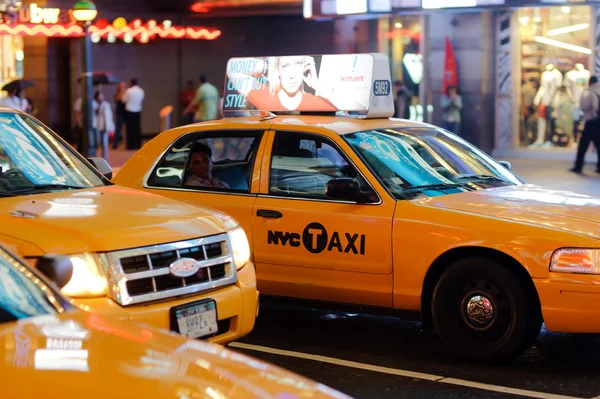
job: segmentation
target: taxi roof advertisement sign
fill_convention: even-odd
[[[341,111],[361,115],[369,118],[390,117],[394,115],[394,107],[389,62],[385,55],[376,53],[360,54],[313,55],[232,58],[228,61],[223,106],[223,114],[239,111],[302,112],[310,113],[335,112]]]

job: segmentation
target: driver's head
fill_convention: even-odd
[[[192,152],[190,157],[189,168],[190,172],[195,176],[201,178],[210,178],[212,175],[212,151],[210,147],[202,143],[197,143],[194,148]]]

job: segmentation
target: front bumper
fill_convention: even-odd
[[[546,279],[533,279],[539,296],[545,325],[549,331],[575,333],[600,333],[600,276],[578,274],[550,273],[550,277]]]
[[[158,302],[123,307],[109,298],[79,299],[74,300],[75,305],[87,311],[101,314],[146,325],[152,328],[170,330],[170,308],[210,298],[216,302],[219,325],[219,332],[214,336],[205,339],[209,341],[221,344],[225,344],[240,338],[251,332],[258,314],[259,296],[256,286],[256,277],[254,265],[249,261],[238,273],[238,281],[233,285],[181,298],[172,298]]]

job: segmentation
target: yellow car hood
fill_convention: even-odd
[[[59,397],[63,399],[118,399],[123,398],[166,399],[197,398],[201,399],[230,398],[256,399],[261,398],[286,399],[332,398],[345,399],[349,398],[327,387],[249,357],[205,341],[189,341],[179,336],[160,333],[86,312],[72,311],[61,315],[39,316],[16,323],[0,324],[0,374],[2,378],[2,397],[17,398]]]
[[[440,196],[414,200],[415,203],[432,207],[443,208],[461,211],[527,223],[591,237],[596,239],[600,239],[600,198],[588,196],[566,191],[559,191],[533,185],[523,185],[519,186],[510,186],[456,194]]]
[[[114,250],[146,246],[219,234],[225,231],[223,227],[209,210],[141,191],[117,186],[108,186],[81,190],[72,190],[0,199],[0,223],[4,235],[33,244],[46,253],[58,253],[65,254]],[[24,256],[35,256],[38,254],[20,254]]]

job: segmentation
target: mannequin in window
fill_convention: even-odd
[[[583,113],[580,107],[581,98],[583,93],[587,87],[591,74],[581,63],[577,63],[572,70],[568,71],[565,75],[564,83],[572,97],[574,105],[573,107],[574,129],[575,135],[579,129],[577,128],[580,124],[583,118]]]
[[[576,63],[574,68],[569,71],[565,74],[564,81],[564,86],[566,86],[568,90],[571,95],[573,100],[576,107],[580,106],[581,97],[588,84],[591,75],[589,71],[585,69],[584,65],[580,63]]]
[[[531,146],[539,146],[543,144],[545,140],[547,128],[547,122],[551,117],[551,112],[547,112],[552,103],[556,90],[563,84],[563,74],[556,68],[554,64],[548,64],[541,76],[540,86],[533,103],[538,107],[537,141]]]
[[[573,129],[574,125],[573,120],[573,99],[566,86],[562,85],[557,89],[554,95],[552,103],[552,117],[554,121],[554,133],[559,135],[559,140],[566,145],[567,141],[561,140],[567,140],[570,144],[573,140]]]

